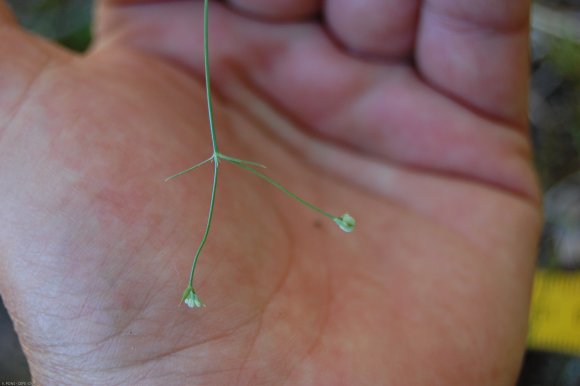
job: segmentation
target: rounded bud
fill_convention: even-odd
[[[354,229],[356,224],[356,220],[351,216],[347,213],[346,213],[341,216],[334,219],[334,220],[341,229],[345,232],[352,232]]]
[[[190,308],[198,308],[206,306],[201,302],[194,289],[190,286],[184,291],[182,298],[182,302],[183,302]]]

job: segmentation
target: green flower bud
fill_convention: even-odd
[[[351,216],[347,213],[346,213],[339,217],[334,218],[334,220],[341,229],[345,232],[352,232],[354,229],[356,224],[356,220]]]
[[[198,308],[206,306],[201,302],[194,289],[190,286],[184,291],[182,298],[182,302],[183,302],[190,308]]]

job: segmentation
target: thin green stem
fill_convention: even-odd
[[[193,288],[193,280],[198,260],[202,250],[205,245],[211,227],[215,203],[219,167],[218,148],[215,130],[210,76],[209,53],[209,34],[208,30],[209,20],[208,15],[209,11],[209,0],[204,0],[204,35],[203,39],[204,63],[206,90],[207,105],[210,130],[212,142],[213,152],[212,157],[214,161],[214,173],[210,205],[208,215],[205,231],[200,244],[195,255],[190,272],[189,282],[189,286]]]
[[[206,89],[206,94],[208,111],[210,130],[211,134],[212,144],[214,155],[218,154],[218,148],[215,130],[212,98],[211,87],[210,72],[209,57],[209,34],[208,30],[209,20],[208,16],[209,10],[209,0],[204,0],[204,37],[203,41],[204,47],[204,65]],[[216,169],[215,168],[217,174],[217,167]]]
[[[212,156],[205,160],[191,167],[180,172],[165,179],[165,183],[166,182],[180,176],[192,171],[197,168],[214,159],[215,158],[212,154]]]
[[[338,217],[331,214],[325,211],[305,200],[290,191],[269,177],[260,172],[245,164],[229,160],[226,157],[226,160],[241,168],[246,170],[250,172],[274,186],[292,198],[298,201],[304,205],[317,212],[333,220],[339,219]]]
[[[230,162],[235,163],[241,163],[245,164],[262,168],[266,168],[266,166],[262,164],[256,162],[244,160],[228,156],[225,155],[220,153],[219,155],[218,153],[218,157]]]
[[[166,179],[166,181],[182,175],[199,167],[212,160],[214,161],[214,171],[211,198],[205,230],[202,239],[194,257],[189,278],[189,284],[184,293],[181,299],[190,307],[199,307],[203,306],[193,288],[193,282],[195,270],[198,262],[199,257],[206,243],[211,228],[215,204],[218,176],[220,158],[250,172],[274,186],[292,198],[313,210],[335,221],[341,229],[346,232],[350,232],[354,229],[355,221],[350,215],[346,214],[339,217],[330,214],[296,195],[269,177],[256,170],[251,166],[265,168],[265,166],[255,162],[242,160],[224,155],[219,153],[216,136],[210,78],[208,26],[209,0],[204,0],[204,27],[203,46],[205,77],[206,93],[209,123],[212,143],[213,153],[211,157],[193,166]]]
[[[189,286],[193,287],[193,279],[199,256],[207,240],[208,236],[210,230],[213,217],[215,202],[217,183],[218,179],[218,175],[219,159],[215,156],[214,163],[214,176],[213,180],[211,198],[208,216],[207,222],[204,234],[201,242],[198,248],[193,261],[189,279]]]

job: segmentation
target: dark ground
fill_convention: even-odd
[[[547,225],[538,256],[538,265],[567,269],[580,269],[580,0],[544,0],[535,2],[536,6],[533,13],[533,30],[531,35],[533,80],[530,101],[530,121],[532,136],[536,150],[536,164],[543,187],[547,193],[545,201]],[[83,50],[90,40],[91,0],[8,0],[18,15],[22,24],[29,29],[48,37],[76,50]],[[580,357],[548,352],[527,351],[518,386],[580,386]],[[13,329],[12,323],[0,299],[0,383],[7,381],[30,381],[30,376],[26,362]]]

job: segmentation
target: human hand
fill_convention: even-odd
[[[337,214],[349,211],[358,219],[357,230],[349,236],[250,175],[227,166],[222,169],[214,226],[197,272],[197,291],[208,306],[200,311],[177,306],[204,223],[208,205],[211,167],[164,185],[163,178],[211,155],[202,82],[201,1],[100,1],[95,45],[86,56],[76,56],[19,30],[6,12],[2,12],[0,78],[0,216],[5,222],[0,235],[0,289],[16,325],[36,380],[41,384],[342,385],[513,385],[523,351],[531,277],[540,222],[537,188],[530,165],[526,123],[528,1],[326,1],[241,0],[212,4],[210,11],[210,49],[216,88],[222,96],[215,100],[220,147],[226,154],[267,164],[269,174],[300,195]]]

